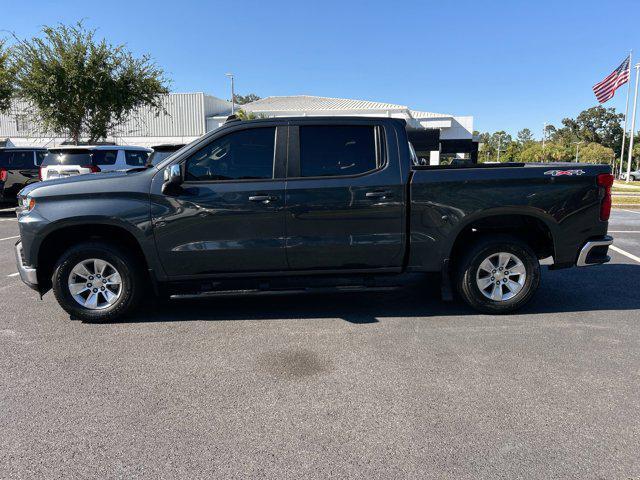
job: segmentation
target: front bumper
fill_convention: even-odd
[[[19,274],[21,279],[26,285],[35,290],[38,290],[37,269],[24,265],[22,244],[20,241],[16,243],[15,248],[16,261]]]
[[[611,259],[608,255],[608,248],[613,242],[613,238],[607,235],[601,238],[587,241],[580,251],[576,263],[578,267],[602,264],[607,262]]]

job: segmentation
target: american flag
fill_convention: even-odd
[[[628,56],[619,67],[618,67],[602,81],[593,86],[593,90],[599,102],[604,103],[612,98],[617,88],[629,81],[630,71],[630,59]]]

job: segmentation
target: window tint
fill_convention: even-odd
[[[188,159],[186,167],[186,180],[196,181],[219,180],[268,179],[273,178],[274,147],[275,141],[275,127],[266,127],[239,131],[231,133],[214,141]]]
[[[36,151],[36,163],[39,167],[41,165],[47,153],[48,152],[44,151],[40,150],[41,151]]]
[[[92,163],[94,166],[103,165],[115,165],[117,158],[117,150],[94,150],[91,155],[92,159]]]
[[[149,157],[149,153],[145,151],[130,151],[126,150],[125,153],[126,164],[130,166],[140,167],[144,167],[147,163]]]
[[[91,165],[91,152],[87,150],[74,149],[76,150],[54,150],[48,152],[40,165],[44,167],[54,165]]]
[[[371,126],[301,126],[299,130],[300,134],[300,168],[302,177],[321,176],[341,176],[358,174],[373,170],[377,167],[375,127]]]
[[[33,151],[14,151],[11,155],[8,167],[16,169],[35,169]]]

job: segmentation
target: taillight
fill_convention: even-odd
[[[44,170],[43,167],[39,167],[39,180],[42,181],[44,180],[43,171]]]
[[[611,189],[614,181],[614,176],[611,174],[598,174],[597,177],[597,185],[604,189],[604,195],[601,201],[600,218],[601,221],[609,221],[612,203]]]
[[[90,173],[96,173],[101,172],[101,170],[98,166],[94,165],[84,165],[79,167],[82,168],[88,169],[92,172]]]
[[[5,182],[7,178],[7,170],[3,168],[0,168],[0,182]]]

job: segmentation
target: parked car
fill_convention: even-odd
[[[47,152],[47,148],[30,148],[8,147],[6,148],[0,148],[0,185],[0,203],[17,203],[17,193],[28,184],[39,181],[38,172],[39,166]]]
[[[144,147],[130,146],[66,146],[64,147],[50,148],[41,165],[39,177],[43,180],[48,180],[76,175],[106,171],[127,170],[145,167],[152,150]]]
[[[443,299],[451,299],[452,287],[470,306],[487,313],[510,313],[531,300],[540,282],[540,259],[553,257],[553,269],[606,263],[612,238],[607,235],[613,177],[608,166],[575,164],[422,166],[410,151],[404,120],[384,118],[293,117],[227,123],[156,166],[140,171],[61,179],[28,186],[22,192],[18,214],[21,239],[15,249],[21,280],[44,295],[51,287],[60,305],[75,318],[104,322],[130,311],[151,292],[161,295],[213,295],[232,291],[262,293],[291,291],[363,289],[397,285],[423,272],[438,272]]]
[[[168,157],[185,146],[185,144],[164,144],[160,145],[154,146],[152,148],[153,151],[148,160],[149,165],[156,165],[160,163]]]
[[[629,177],[630,181],[633,181],[640,180],[640,170],[634,170],[636,171],[631,171]],[[621,174],[620,178],[626,181],[627,175],[626,171]]]

